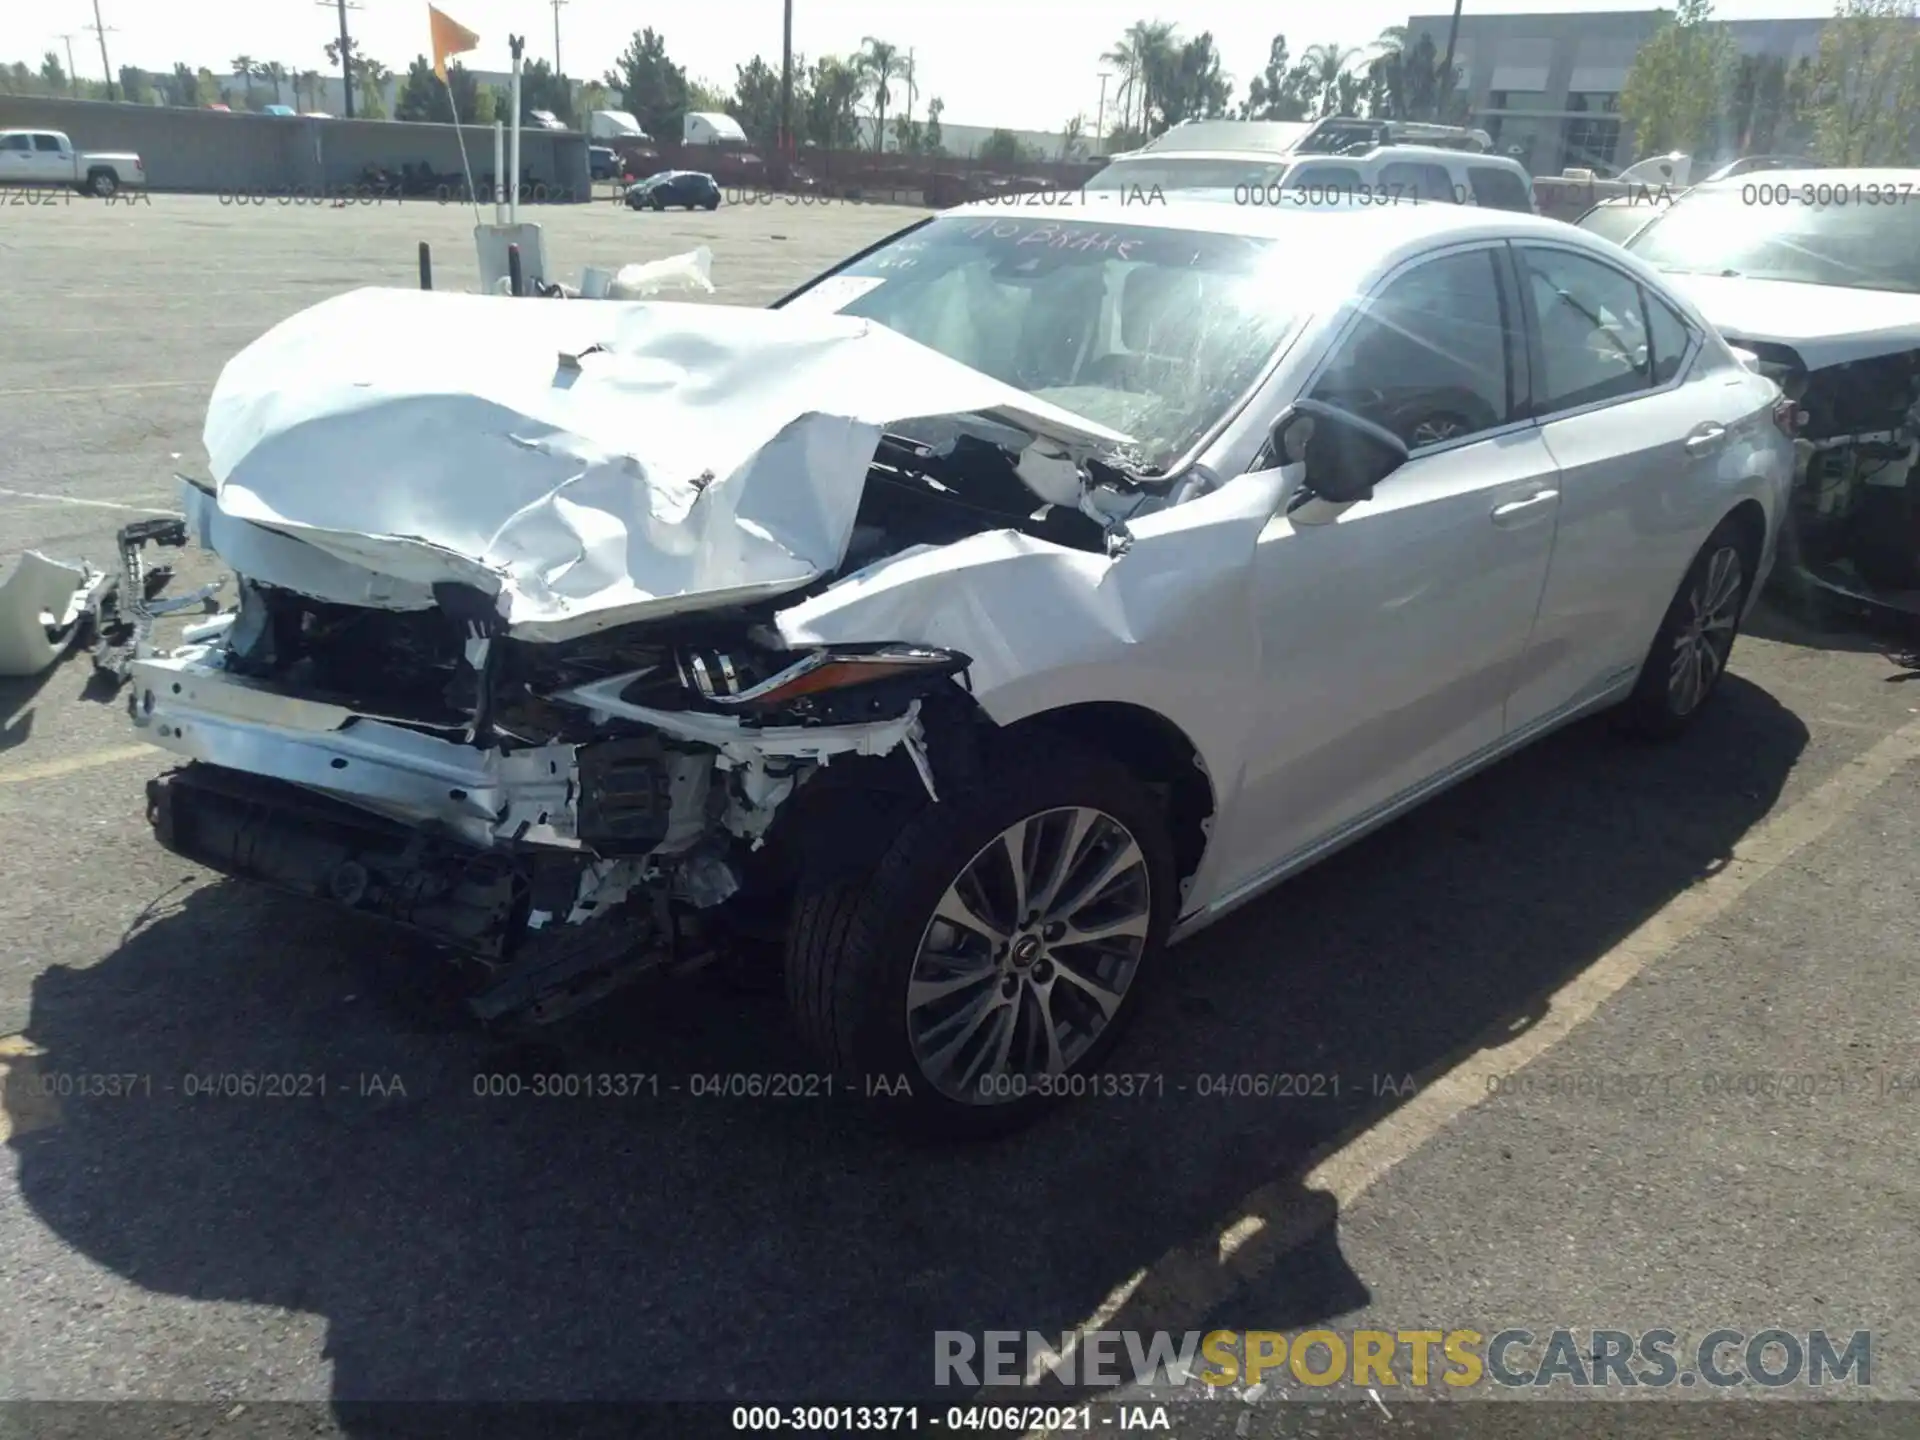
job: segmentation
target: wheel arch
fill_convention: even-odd
[[[1205,856],[1218,804],[1215,782],[1198,747],[1180,726],[1158,711],[1136,703],[1121,701],[1087,701],[1029,714],[1005,727],[1000,734],[1008,740],[1038,731],[1073,744],[1090,748],[1122,764],[1163,799],[1178,876],[1183,892],[1196,874]]]

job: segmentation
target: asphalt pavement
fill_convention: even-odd
[[[0,1070],[0,1399],[200,1401],[185,1417],[284,1416],[284,1434],[379,1434],[394,1418],[361,1402],[438,1400],[969,1403],[975,1394],[934,1385],[936,1331],[1381,1330],[1871,1331],[1873,1383],[1846,1396],[1920,1400],[1920,1233],[1913,1137],[1920,1114],[1920,1010],[1913,997],[1920,686],[1887,641],[1809,628],[1764,611],[1711,714],[1679,745],[1636,747],[1594,721],[1553,737],[1293,882],[1179,950],[1113,1066],[1141,1078],[1132,1095],[1084,1100],[1009,1141],[944,1150],[873,1133],[846,1096],[730,1097],[728,1076],[808,1073],[776,992],[716,974],[638,986],[532,1045],[500,1046],[472,1028],[431,960],[388,933],[297,901],[217,881],[151,842],[142,787],[163,768],[76,659],[33,681],[0,683]],[[438,205],[237,207],[199,196],[109,206],[74,204],[0,212],[0,557],[28,548],[108,564],[118,524],[172,508],[172,472],[203,467],[198,425],[219,366],[249,338],[314,300],[359,284],[414,284],[416,241],[431,240],[444,285],[466,277],[471,212]],[[540,214],[563,271],[714,247],[715,302],[761,303],[916,216],[893,206],[774,204],[688,216],[586,206]],[[1401,1433],[1410,1420],[1512,1434],[1511,1405],[1424,1407],[1406,1393],[1320,1392],[1280,1372],[1250,1403],[1244,1385],[1173,1411],[1183,1434]],[[1753,1396],[1798,1401],[1805,1433],[1861,1433],[1867,1411],[1816,1409],[1807,1390],[1749,1385],[1660,1407],[1652,1434],[1757,1434]],[[1527,1433],[1640,1433],[1592,1398],[1529,1416]],[[619,1077],[624,1095],[533,1096],[537,1076]],[[0,1409],[0,1432],[56,1433],[63,1412]],[[1920,1433],[1920,1407],[1871,1412],[1887,1434]],[[220,573],[190,551],[179,585]],[[1501,1390],[1565,1402],[1567,1386]]]

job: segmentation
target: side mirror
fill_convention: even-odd
[[[1305,462],[1305,494],[1342,507],[1372,498],[1375,486],[1407,462],[1409,453],[1405,444],[1388,429],[1323,401],[1304,399],[1295,401],[1273,426],[1272,449],[1282,465]]]

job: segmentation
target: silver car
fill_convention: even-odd
[[[1178,202],[1097,214],[965,208],[915,224],[767,309],[654,303],[529,304],[442,292],[360,290],[292,317],[234,358],[215,391],[205,433],[214,481],[186,486],[190,528],[239,575],[239,611],[134,668],[133,722],[187,764],[152,783],[149,811],[160,842],[213,867],[409,925],[477,964],[476,1010],[491,1018],[551,1019],[646,967],[775,942],[797,1022],[837,1082],[920,1125],[973,1131],[1019,1122],[1104,1061],[1162,952],[1393,816],[1574,718],[1610,708],[1636,732],[1675,736],[1702,712],[1769,563],[1793,463],[1776,385],[1743,365],[1689,301],[1620,249],[1549,219],[1452,205],[1261,208]]]

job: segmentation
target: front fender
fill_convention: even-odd
[[[1251,563],[1260,530],[1271,515],[1283,482],[1277,471],[1240,477],[1211,494],[1134,521],[1131,547],[1116,557],[1075,550],[1009,530],[986,531],[944,547],[922,546],[876,563],[776,615],[778,631],[793,646],[897,640],[957,650],[973,658],[966,679],[983,712],[1001,726],[1078,704],[1115,702],[1137,706],[1163,717],[1189,738],[1210,775],[1222,810],[1230,801],[1258,708],[1260,641],[1250,603]]]

